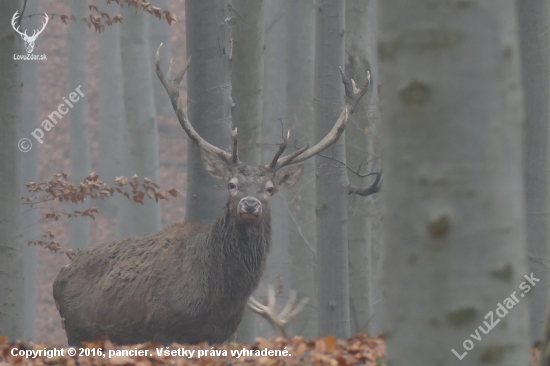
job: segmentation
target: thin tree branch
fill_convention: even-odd
[[[285,199],[282,199],[283,202],[286,208],[289,215],[293,221],[296,227],[299,234],[307,245],[314,255],[316,255],[315,249],[313,247],[309,241],[305,236],[303,233],[301,228],[295,217],[292,213],[288,204]]]
[[[373,172],[368,175],[375,175],[377,176],[374,183],[368,187],[365,187],[349,186],[349,194],[356,194],[365,197],[380,192],[381,188],[381,179],[382,171],[378,172]]]
[[[21,26],[22,22],[22,19],[24,15],[25,9],[26,11],[27,0],[25,0],[23,5],[23,9],[22,9],[20,18],[19,19],[19,24],[17,25]]]

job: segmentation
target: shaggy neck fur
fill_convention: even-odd
[[[227,294],[240,294],[247,298],[257,286],[265,268],[266,258],[271,246],[271,220],[270,211],[266,212],[264,218],[258,226],[245,225],[239,222],[235,213],[231,212],[231,208],[228,202],[219,220],[213,225],[209,239],[209,247],[215,250],[212,254],[218,258],[217,262],[220,266],[220,273],[223,277],[223,292]]]

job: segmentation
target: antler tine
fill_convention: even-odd
[[[46,24],[48,24],[49,19],[50,21],[50,16],[49,18],[48,14],[44,13],[44,18],[45,22],[41,24],[45,24],[42,26],[42,30],[40,32],[41,34],[44,29],[45,27],[46,29]]]
[[[305,146],[282,158],[278,160],[273,168],[269,168],[274,171],[275,171],[279,169],[284,166],[294,163],[296,162],[292,161],[298,156],[300,155],[309,148],[310,144],[309,141]]]
[[[288,316],[289,319],[291,319],[295,317],[304,309],[305,305],[309,303],[309,298],[305,297],[307,298],[303,298],[297,306],[292,310]]]
[[[290,136],[290,130],[288,130],[286,138],[284,138],[283,143],[280,144],[278,150],[274,156],[270,164],[266,166],[268,169],[273,170],[277,170],[274,168],[276,168],[278,161],[280,157],[284,152],[287,146]]]
[[[176,114],[180,124],[191,140],[202,148],[209,151],[217,156],[229,165],[233,165],[233,155],[209,143],[198,134],[189,121],[188,117],[181,105],[181,101],[179,91],[179,85],[189,66],[191,61],[191,57],[189,57],[185,66],[175,77],[174,79],[170,79],[165,75],[160,66],[160,50],[163,44],[161,43],[157,49],[155,66],[157,75],[164,86],[169,96],[173,108]]]
[[[18,11],[18,9],[14,14],[12,18],[12,22],[11,23],[14,30],[19,34],[23,36],[27,36],[26,31],[25,29],[25,32],[21,32],[19,29],[19,25],[16,25],[16,19],[19,18]]]
[[[248,306],[255,312],[259,314],[262,312],[263,305],[259,302],[253,297],[251,296],[248,301]]]
[[[312,147],[305,150],[299,154],[292,154],[282,158],[277,164],[278,168],[291,164],[302,162],[318,154],[336,142],[343,133],[348,121],[349,115],[348,105],[346,105],[340,115],[336,123],[329,133],[320,141]]]
[[[365,85],[360,90],[355,86],[355,82],[351,79],[347,77],[340,66],[340,71],[344,85],[346,94],[346,104],[335,124],[328,134],[320,141],[309,149],[309,144],[304,148],[300,149],[289,155],[275,160],[268,166],[271,170],[275,171],[287,165],[302,162],[321,152],[335,143],[343,133],[349,118],[349,114],[353,113],[362,97],[367,93],[370,82],[370,72],[367,71],[367,80]],[[279,156],[283,153],[281,152]]]
[[[42,32],[45,28],[49,20],[49,18],[47,14],[48,13],[44,13],[44,17],[45,21],[44,20],[42,28],[38,33],[38,34],[42,33]]]
[[[350,107],[350,114],[352,114],[355,110],[359,101],[366,93],[370,84],[371,74],[370,76],[370,71],[367,71],[367,79],[365,85],[360,89],[357,88],[354,80],[346,76],[342,68],[340,66],[340,71],[345,88],[346,94],[346,102]]]
[[[238,154],[238,140],[237,127],[234,127],[233,131],[232,129],[232,164],[236,164],[239,163]]]
[[[279,315],[280,319],[286,319],[287,317],[290,313],[296,300],[296,298],[297,294],[295,290],[291,290],[290,293],[289,298],[285,306]]]
[[[276,303],[274,286],[272,285],[268,285],[268,308],[275,310]]]
[[[275,297],[275,293],[273,285],[268,285],[268,305],[263,305],[251,296],[248,301],[248,305],[250,309],[267,320],[274,328],[278,329],[285,338],[289,338],[286,328],[289,321],[300,313],[309,301],[309,298],[303,298],[295,308],[294,304],[296,300],[296,291],[291,290],[289,298],[283,310],[277,315]]]

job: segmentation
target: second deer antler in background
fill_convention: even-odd
[[[281,312],[277,314],[276,307],[275,293],[273,285],[268,285],[268,302],[267,306],[262,304],[251,296],[248,301],[249,308],[264,318],[276,329],[278,329],[285,338],[289,338],[288,332],[286,328],[289,321],[295,317],[304,309],[305,305],[309,302],[309,298],[303,298],[297,306],[294,306],[297,294],[295,290],[291,290],[287,303]]]

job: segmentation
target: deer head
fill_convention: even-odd
[[[302,164],[283,167],[277,171],[273,171],[261,166],[256,168],[249,166],[238,161],[235,164],[233,161],[227,162],[210,151],[201,147],[201,154],[203,165],[210,175],[215,178],[224,181],[229,192],[229,209],[232,213],[231,217],[236,217],[240,223],[247,225],[259,225],[265,217],[268,211],[268,204],[269,198],[275,194],[279,188],[290,188],[297,182],[302,173],[304,168]],[[236,136],[236,131],[234,131],[234,136]]]
[[[349,114],[353,112],[358,102],[367,91],[370,80],[370,74],[367,75],[367,83],[362,89],[358,89],[353,80],[346,77],[342,69],[340,69],[346,92],[346,104],[333,128],[324,138],[311,148],[307,145],[283,157],[286,148],[290,137],[290,130],[287,134],[271,162],[265,166],[251,167],[239,161],[238,156],[237,128],[232,130],[232,152],[227,152],[209,143],[198,134],[189,121],[186,113],[182,108],[179,93],[179,85],[190,64],[190,57],[185,67],[172,79],[166,77],[160,67],[159,60],[159,54],[162,43],[157,50],[156,57],[156,73],[169,95],[173,108],[182,127],[193,142],[200,146],[203,165],[212,177],[225,181],[230,194],[229,203],[232,211],[241,223],[251,225],[257,225],[262,222],[268,209],[267,204],[269,198],[277,192],[278,188],[290,188],[299,180],[304,168],[302,162],[318,154],[336,142],[344,131],[348,120]]]
[[[18,17],[18,11],[16,11],[12,18],[12,22],[11,23],[14,30],[19,34],[20,34],[25,43],[26,52],[31,54],[34,48],[36,39],[42,32],[47,24],[49,19],[48,14],[44,13],[45,22],[43,22],[42,30],[34,30],[33,34],[30,36],[27,35],[27,29],[23,33],[19,29],[19,25],[16,25],[16,21]]]

